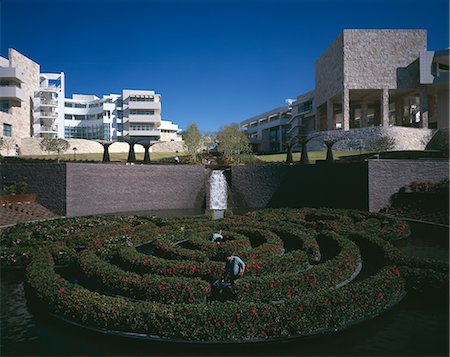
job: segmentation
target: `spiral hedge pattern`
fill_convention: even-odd
[[[424,289],[445,286],[448,281],[448,265],[437,261],[406,257],[389,242],[409,235],[407,223],[376,214],[350,210],[312,209],[266,209],[213,221],[205,216],[188,218],[160,219],[153,217],[99,217],[56,220],[31,224],[21,224],[2,232],[0,257],[3,266],[26,265],[27,283],[36,300],[51,313],[89,327],[174,339],[205,341],[254,341],[304,335],[341,329],[351,324],[377,316],[400,300],[407,290]],[[219,294],[210,283],[222,275],[226,255],[239,255],[247,264],[244,277],[231,286],[225,296]],[[77,282],[55,273],[55,265],[66,264],[77,270]],[[209,235],[220,230],[226,239],[220,244],[209,242]],[[151,254],[142,252],[144,248],[151,248]],[[371,264],[369,275],[366,262]]]

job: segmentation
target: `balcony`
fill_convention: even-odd
[[[35,98],[34,107],[35,109],[41,107],[56,107],[58,106],[58,102],[56,100],[50,99]]]
[[[48,84],[50,85],[44,85],[38,89],[40,90],[38,91],[45,92],[59,92],[61,89],[61,87],[56,85]]]
[[[4,68],[0,68],[0,79],[5,79],[17,81],[21,83],[25,82],[25,78],[23,74],[16,68],[12,67],[6,67]]]
[[[158,115],[128,115],[130,116],[126,117],[123,118],[124,122],[129,121],[135,123],[160,123],[160,116]]]
[[[34,117],[37,119],[57,119],[58,117],[58,113],[56,112],[55,112],[40,111],[36,112]]]
[[[161,108],[161,102],[139,101],[131,101],[123,104],[123,108],[124,110],[128,109],[133,110],[160,110]]]
[[[127,132],[129,136],[135,137],[150,136],[158,136],[158,138],[161,134],[160,130],[156,129],[152,129],[154,130],[130,130]]]
[[[0,99],[17,100],[22,102],[27,100],[27,96],[25,93],[21,88],[13,86],[0,86]]]
[[[56,126],[50,126],[52,127],[45,126],[41,126],[39,131],[42,133],[57,133],[58,131],[58,127]]]

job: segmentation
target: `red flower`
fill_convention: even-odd
[[[252,314],[256,315],[257,313],[257,311],[254,307],[252,310]]]

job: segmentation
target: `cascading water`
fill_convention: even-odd
[[[213,219],[219,219],[224,217],[224,212],[227,208],[228,193],[227,190],[227,183],[225,175],[223,170],[214,170],[211,172],[210,181],[209,210],[210,208],[213,212]]]

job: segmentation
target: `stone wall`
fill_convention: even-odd
[[[430,141],[435,130],[433,129],[412,128],[392,126],[393,127],[372,127],[352,129],[348,131],[336,130],[318,132],[320,136],[310,141],[307,147],[309,151],[316,151],[325,150],[326,146],[322,143],[325,139],[340,138],[345,138],[333,146],[333,150],[359,150],[360,144],[362,150],[372,151],[374,146],[379,139],[384,137],[388,137],[394,139],[394,147],[390,150],[424,150],[428,142]]]
[[[235,209],[252,209],[270,207],[329,207],[352,208],[367,210],[368,206],[367,177],[367,163],[345,164],[323,164],[313,165],[298,165],[294,166],[278,165],[232,166],[231,185],[234,205]]]
[[[316,108],[328,100],[327,99],[332,97],[341,92],[344,88],[344,59],[343,46],[344,36],[342,32],[326,50],[316,62],[315,67],[315,79],[316,85],[314,95],[314,104]]]
[[[74,216],[100,214],[120,212],[132,212],[158,210],[203,208],[205,204],[205,193],[206,183],[210,170],[201,167],[180,165],[123,165],[101,164],[74,164],[67,164],[67,216]]]
[[[0,175],[2,178],[2,185],[6,183],[13,183],[26,182],[28,186],[27,193],[33,193],[37,194],[37,202],[44,206],[53,212],[59,215],[65,215],[66,209],[66,165],[54,163],[38,164],[33,164],[0,164]]]
[[[448,160],[369,160],[368,164],[369,206],[370,211],[377,211],[388,206],[392,195],[398,192],[400,188],[414,181],[419,182],[429,181],[430,182],[438,182],[449,178],[449,164]]]
[[[344,30],[343,35],[344,57],[344,77],[345,87],[350,89],[397,88],[397,82],[398,78],[397,73],[398,69],[406,68],[412,64],[419,56],[420,51],[425,50],[427,46],[426,30]]]
[[[103,147],[94,140],[76,139],[66,139],[70,145],[66,153],[72,153],[75,146],[77,149],[77,153],[103,153]],[[22,139],[21,150],[21,155],[44,155],[48,153],[39,148],[40,139],[36,138],[28,138]],[[185,142],[159,142],[151,147],[151,152],[177,152],[175,151],[183,152],[184,150],[183,146]],[[129,151],[129,145],[124,142],[116,142],[108,148],[110,153],[120,153]],[[144,152],[144,149],[142,145],[134,145],[135,152]]]

